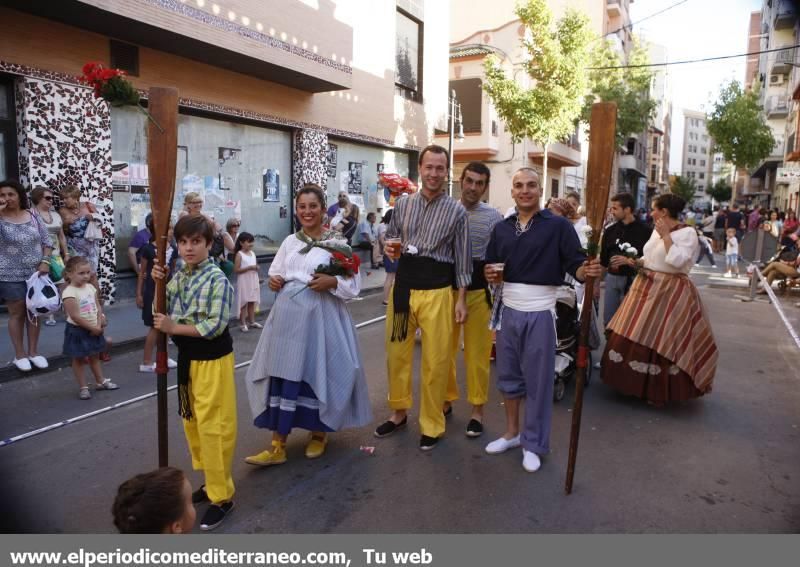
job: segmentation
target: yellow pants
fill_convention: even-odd
[[[193,419],[183,421],[184,430],[191,455],[193,469],[203,471],[205,475],[205,488],[211,502],[217,504],[230,500],[235,492],[232,476],[232,467],[237,431],[237,419],[236,392],[234,378],[234,354],[231,353],[218,359],[206,361],[191,361],[189,395]]]
[[[464,356],[466,372],[467,394],[468,402],[473,405],[483,405],[488,402],[489,389],[490,361],[492,342],[492,332],[489,328],[489,323],[491,316],[491,310],[486,300],[484,290],[467,291],[466,297],[468,312],[468,316],[465,325],[454,325],[449,378],[445,401],[451,402],[459,398],[459,392],[456,377],[456,357],[460,342],[461,333],[463,327]]]
[[[393,303],[391,298],[387,311],[386,334],[387,365],[389,382],[388,404],[392,410],[409,410],[413,404],[412,391],[415,331],[419,327],[422,331],[422,364],[420,384],[420,425],[422,434],[431,437],[441,437],[445,430],[445,421],[442,410],[445,398],[452,350],[450,343],[453,337],[454,315],[454,295],[451,287],[431,290],[411,290],[410,307],[407,339],[403,341],[391,341],[393,321]]]

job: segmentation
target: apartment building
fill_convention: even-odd
[[[710,202],[710,198],[704,190],[711,184],[712,160],[712,141],[707,131],[706,116],[704,112],[684,109],[684,131],[681,176],[694,180],[696,187],[696,191],[693,206],[700,207],[707,206]]]
[[[4,31],[0,38],[0,177],[18,177],[28,186],[46,185],[56,192],[73,183],[100,206],[107,220],[101,248],[101,286],[105,297],[113,297],[116,272],[129,269],[126,249],[149,207],[146,117],[134,107],[110,108],[78,80],[84,63],[94,61],[126,70],[132,83],[145,94],[149,86],[174,86],[179,90],[178,157],[174,208],[179,210],[186,192],[199,192],[204,199],[206,211],[223,223],[232,216],[241,220],[243,229],[257,235],[257,254],[271,254],[292,230],[293,191],[307,181],[322,184],[331,199],[343,188],[367,212],[387,206],[376,179],[381,170],[415,177],[418,150],[433,141],[433,128],[446,117],[449,9],[439,0],[158,0],[6,0],[0,8]]]
[[[486,3],[478,0],[452,0],[450,8],[450,89],[454,91],[461,109],[464,138],[454,142],[455,179],[459,179],[462,168],[471,160],[481,160],[493,171],[487,200],[502,211],[513,205],[510,193],[511,177],[518,167],[529,166],[543,171],[543,148],[530,139],[514,145],[483,87],[484,80],[483,61],[491,53],[499,59],[508,76],[513,76],[524,87],[530,87],[530,79],[523,67],[526,54],[520,43],[525,31],[514,11],[516,0],[494,0],[488,10]],[[582,132],[575,132],[570,138],[548,146],[548,161],[547,186],[543,188],[543,199],[559,195],[571,190],[583,191],[585,176],[585,163],[588,157],[587,143],[581,144]],[[562,16],[568,6],[583,12],[588,16],[593,31],[600,36],[613,31],[609,36],[621,47],[631,44],[630,17],[628,12],[629,0],[549,0],[548,4],[556,19]],[[448,137],[445,131],[437,135],[437,142],[447,145]],[[461,194],[457,181],[454,185],[454,196]]]
[[[796,47],[760,54],[758,72],[761,81],[760,100],[767,123],[771,129],[776,142],[771,153],[750,172],[750,182],[747,195],[753,203],[765,206],[789,202],[789,184],[785,178],[778,179],[778,169],[783,168],[784,156],[794,150],[787,146],[787,133],[791,132],[790,102],[791,96],[790,85],[795,76],[795,66],[799,63]],[[772,50],[796,45],[798,36],[798,18],[797,7],[792,0],[764,0],[761,12],[761,50]]]
[[[665,192],[668,187],[669,150],[671,141],[671,133],[672,105],[669,94],[669,74],[668,67],[656,68],[650,92],[650,97],[657,102],[655,117],[648,130],[648,141],[647,188],[646,203],[639,203],[644,207],[655,195]],[[665,63],[668,61],[666,47],[651,43],[648,46],[651,63]]]

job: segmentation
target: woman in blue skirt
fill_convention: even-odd
[[[326,211],[324,191],[316,184],[306,184],[296,195],[296,214],[303,228],[284,240],[269,269],[269,288],[279,293],[268,317],[246,377],[246,383],[255,425],[272,431],[271,448],[246,458],[247,463],[258,466],[282,464],[286,461],[286,440],[293,427],[311,431],[305,453],[307,458],[318,458],[324,453],[330,431],[367,425],[372,419],[366,383],[355,328],[344,302],[360,293],[360,278],[357,272],[351,277],[329,275],[316,271],[320,265],[328,266],[337,251],[352,259],[352,251],[339,233],[324,231],[322,222]]]

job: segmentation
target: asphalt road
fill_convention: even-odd
[[[797,350],[769,304],[737,302],[732,291],[700,288],[722,353],[713,393],[701,399],[658,410],[616,394],[595,379],[586,392],[581,440],[573,495],[563,495],[571,414],[572,384],[554,412],[550,454],[535,475],[522,470],[520,451],[490,457],[482,449],[503,430],[503,402],[494,391],[486,413],[484,437],[472,441],[462,434],[470,413],[465,401],[457,404],[445,438],[431,453],[419,452],[415,410],[410,428],[387,439],[374,439],[371,427],[332,434],[325,457],[311,462],[304,458],[305,431],[289,437],[287,464],[262,470],[245,465],[242,458],[265,448],[269,433],[252,427],[243,381],[245,368],[236,372],[239,389],[239,432],[234,469],[237,491],[235,511],[219,531],[234,533],[623,533],[799,532],[800,528],[800,375]],[[12,529],[56,533],[112,532],[110,508],[118,484],[134,474],[157,466],[155,398],[151,398],[0,448],[3,500],[14,513]],[[117,392],[98,392],[90,402],[78,401],[73,376],[66,370],[0,384],[0,438],[6,438],[153,391],[156,376],[136,373],[139,353],[127,353],[106,364],[107,375],[122,385]],[[359,334],[376,424],[388,416],[382,322],[360,328]],[[176,409],[176,394],[170,393],[170,464],[189,470],[190,463]],[[384,314],[379,295],[349,304],[356,324]],[[257,331],[242,335],[235,329],[237,363],[249,360],[258,338]],[[358,449],[363,445],[376,447],[372,456]],[[195,487],[202,482],[198,473],[189,473]]]

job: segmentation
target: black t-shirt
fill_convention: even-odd
[[[724,229],[725,227],[725,222],[727,217],[727,213],[720,211],[717,216],[715,221],[714,228],[717,229]]]
[[[637,257],[642,257],[644,246],[650,238],[652,232],[652,228],[637,220],[627,224],[619,221],[609,226],[604,232],[602,236],[602,243],[600,256],[601,264],[608,269],[611,256],[622,255],[619,246],[624,243],[628,243],[637,249]],[[617,272],[609,272],[616,275],[622,275],[631,276],[635,275],[635,271],[629,267],[622,267]]]
[[[744,216],[740,211],[731,211],[727,213],[727,228],[733,228],[739,230],[741,226]]]

